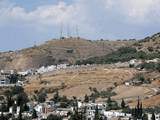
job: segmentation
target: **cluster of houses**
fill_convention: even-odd
[[[48,116],[52,114],[53,115],[55,115],[63,117],[63,120],[68,120],[70,117],[70,113],[73,113],[74,111],[74,107],[62,108],[59,107],[59,103],[56,103],[56,104],[52,101],[48,101],[44,103],[28,103],[27,105],[29,106],[29,110],[28,112],[24,112],[22,113],[23,117],[32,117],[33,110],[35,110],[38,118],[35,120],[47,119]],[[86,120],[93,120],[95,119],[95,115],[96,107],[98,107],[98,110],[100,114],[104,120],[119,120],[117,119],[126,120],[133,120],[132,118],[132,114],[124,113],[122,111],[114,110],[106,111],[106,105],[103,103],[84,103],[78,102],[78,109],[81,110],[84,108],[86,109],[85,114],[85,116]],[[10,107],[9,112],[10,113],[3,113],[4,115],[11,114],[13,114],[11,115],[17,117],[19,116],[20,108],[21,107],[17,107],[15,112],[14,110],[13,112],[13,107]],[[155,120],[160,120],[160,114],[155,114]],[[148,113],[148,120],[152,120],[152,114]]]
[[[134,67],[140,70],[141,70],[140,66],[138,66],[144,63],[159,63],[160,61],[160,59],[158,58],[154,58],[156,59],[148,60],[134,59],[131,60],[126,62],[118,62],[114,64],[112,64],[116,67],[122,68],[120,67],[124,68],[123,67],[127,68],[126,67],[128,68],[129,67]]]
[[[37,69],[31,69],[24,71],[19,72],[17,73],[24,76],[29,75],[33,75],[46,73],[55,71],[63,69],[73,69],[85,66],[92,66],[88,64],[89,65],[76,65],[62,64],[58,64],[60,65],[55,65],[45,66],[47,67],[43,66]]]
[[[19,86],[23,86],[23,82],[18,80],[17,82],[13,84],[12,82],[11,84],[11,81],[10,76],[14,74],[15,73],[14,70],[6,70],[8,71],[4,70],[6,71],[2,70],[0,72],[0,87],[5,87],[16,86],[14,85]]]
[[[62,69],[77,68],[82,66],[76,65],[70,65],[70,66],[67,64],[58,64],[60,65],[55,65],[45,66],[47,67],[43,66],[37,69],[31,69],[24,71],[18,71],[17,73],[20,75],[25,76],[30,75],[41,74],[54,71]],[[146,63],[158,63],[160,60],[157,58],[156,58],[152,60],[147,60],[143,61],[141,60],[133,59],[126,63],[117,63],[114,65],[119,66],[126,67],[130,65],[132,66],[136,66],[135,67],[145,62]],[[9,74],[14,74],[14,70],[11,70],[7,71],[1,70],[0,73],[0,86],[4,86],[7,85],[5,86],[9,85],[10,82],[7,76],[11,75]],[[20,81],[18,81],[18,85],[22,85],[23,83]],[[129,85],[132,83],[127,82],[124,84]],[[92,66],[90,65],[85,65],[88,66]]]
[[[160,61],[160,59],[158,58],[154,58],[156,59],[148,60],[141,60],[133,59],[129,61],[129,65],[135,66],[135,67],[143,63],[159,63]]]
[[[10,84],[10,82],[9,75],[14,73],[12,72],[14,71],[7,71],[1,70],[0,73],[0,86],[5,86]]]
[[[67,64],[62,64],[58,65],[53,65],[45,67],[43,66],[35,71],[37,71],[37,73],[42,73],[40,74],[44,73],[54,71],[54,70],[65,69],[67,68]]]

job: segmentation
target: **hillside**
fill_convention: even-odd
[[[126,62],[131,60],[134,59],[151,60],[151,59],[160,58],[160,33],[158,33],[150,37],[145,38],[141,40],[135,40],[131,46],[127,46],[119,48],[117,51],[114,51],[110,53],[103,56],[93,57],[91,57],[87,59],[78,61],[77,64],[105,64],[103,63],[109,64],[119,62]]]
[[[58,89],[61,95],[65,95],[70,98],[74,96],[78,98],[83,99],[86,94],[91,95],[90,87],[95,88],[100,92],[107,94],[106,91],[113,92],[116,94],[111,98],[120,102],[122,98],[130,105],[133,107],[136,105],[138,96],[143,100],[143,105],[147,107],[160,105],[160,96],[159,91],[160,79],[159,68],[158,70],[160,64],[152,64],[148,66],[153,69],[140,69],[136,67],[130,68],[128,61],[132,59],[142,59],[143,63],[147,58],[147,60],[156,58],[160,58],[160,35],[159,33],[138,41],[111,41],[103,40],[93,41],[89,40],[72,38],[68,38],[57,40],[56,39],[48,41],[41,45],[25,49],[19,51],[11,52],[0,53],[0,69],[11,69],[24,70],[32,68],[37,68],[48,65],[66,63],[73,64],[78,62],[82,64],[93,63],[93,65],[89,65],[71,66],[64,69],[59,69],[46,73],[27,76],[24,85],[24,90],[32,99],[37,91],[45,90],[47,94],[49,99],[53,97],[53,93]],[[140,74],[142,74],[145,80],[150,81],[149,83],[145,83],[138,85],[130,85],[128,86],[123,83],[132,80]],[[100,98],[96,101],[103,101],[107,98]]]
[[[125,81],[135,76],[135,75],[138,71],[134,69],[126,68],[111,68],[108,66],[102,65],[98,66],[96,65],[94,66],[83,66],[78,68],[74,68],[56,71],[42,75],[41,80],[40,80],[38,76],[32,76],[28,78],[29,82],[29,83],[26,84],[25,89],[27,92],[28,93],[33,94],[35,90],[40,90],[44,88],[45,90],[50,91],[51,91],[57,88],[61,88],[62,87],[62,83],[64,83],[64,88],[60,89],[60,93],[69,97],[75,96],[78,97],[83,98],[85,94],[90,94],[89,86],[90,87],[96,88],[101,91],[103,90],[107,90],[107,88],[114,87],[114,83],[121,84]]]
[[[69,63],[71,64],[78,60],[86,59],[91,57],[102,56],[103,56],[114,51],[123,46],[128,46],[132,44],[132,42],[128,41],[94,41],[82,39],[72,38],[64,38],[66,39],[58,40],[56,39],[48,41],[41,45],[25,49],[19,51],[11,52],[0,53],[0,69],[9,69],[24,70],[32,68],[38,68],[42,66],[53,65],[51,64]]]
[[[156,93],[156,89],[157,90],[159,86],[160,76],[158,72],[152,72],[148,73],[147,71],[140,71],[136,69],[132,68],[120,68],[108,65],[94,65],[92,66],[83,66],[76,68],[71,68],[63,70],[60,70],[48,73],[43,74],[40,79],[38,75],[32,76],[28,78],[27,77],[28,81],[24,87],[25,91],[29,94],[31,98],[34,96],[36,90],[37,91],[45,90],[48,95],[48,99],[52,99],[54,92],[58,89],[60,94],[68,97],[71,98],[75,96],[80,99],[83,100],[85,95],[91,95],[91,90],[89,89],[90,87],[95,88],[99,91],[108,91],[108,89],[113,88],[113,91],[117,94],[111,98],[117,101],[121,102],[122,98],[130,105],[133,107],[137,104],[137,100],[138,96],[143,100],[143,106],[148,107],[160,105],[160,99],[158,99],[160,95]],[[148,79],[154,79],[151,84],[144,84],[136,86],[126,86],[123,82],[130,80],[140,73],[143,73],[147,80]],[[96,100],[101,102],[106,100],[108,98],[100,98]],[[116,82],[116,87],[115,85]]]
[[[156,33],[158,34],[155,34],[151,36],[145,38],[141,40],[136,42],[136,43],[133,44],[134,48],[135,46],[137,50],[142,51],[153,53],[154,52],[160,52],[160,33]]]

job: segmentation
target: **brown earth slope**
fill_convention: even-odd
[[[61,40],[52,40],[45,43],[39,46],[37,46],[30,48],[14,52],[10,52],[0,53],[0,69],[13,69],[22,70],[32,68],[37,68],[43,66],[54,64],[67,63],[74,63],[76,60],[81,59],[85,59],[90,57],[101,56],[105,55],[123,46],[127,46],[131,44],[133,42],[127,41],[93,41],[82,39],[70,38]]]
[[[86,94],[91,95],[91,90],[90,92],[89,87],[95,88],[99,91],[105,90],[103,91],[105,91],[109,88],[114,88],[113,90],[117,95],[113,96],[112,99],[116,100],[120,102],[121,102],[122,98],[130,105],[133,107],[137,104],[137,99],[139,96],[142,100],[145,107],[155,106],[160,105],[159,93],[158,95],[155,90],[158,89],[158,88],[160,84],[159,80],[160,76],[157,77],[155,81],[154,79],[151,84],[145,84],[137,86],[126,86],[125,87],[124,82],[131,79],[136,75],[142,72],[133,68],[117,68],[106,65],[95,65],[93,66],[84,66],[77,68],[71,68],[63,70],[60,70],[48,73],[43,74],[40,79],[38,75],[34,76],[32,76],[28,78],[29,82],[25,84],[24,88],[26,92],[30,95],[33,95],[35,91],[39,91],[43,89],[45,89],[48,94],[48,99],[52,98],[53,94],[56,89],[60,89],[59,90],[60,95],[65,95],[70,98],[73,96],[75,96],[78,98],[83,100]],[[151,78],[155,77],[155,73],[156,74],[158,75],[158,73],[152,72],[154,73],[149,73],[150,77]],[[144,74],[147,78],[148,72],[143,71],[143,75]],[[97,100],[103,101],[104,99],[101,98]],[[116,82],[117,86],[114,86]]]
[[[82,67],[75,69],[62,70],[43,75],[40,81],[37,76],[29,78],[29,84],[26,84],[25,89],[27,92],[32,94],[35,90],[39,90],[43,88],[48,89],[52,89],[56,88],[61,87],[62,83],[64,83],[66,87],[64,89],[60,90],[60,93],[69,97],[75,96],[80,97],[84,97],[85,94],[90,94],[90,92],[89,87],[96,88],[99,90],[107,90],[107,88],[112,87],[114,87],[114,83],[121,84],[125,81],[132,78],[137,72],[135,69],[127,68],[110,68],[103,66],[96,66],[94,67]],[[48,84],[43,84],[44,83],[46,83]]]

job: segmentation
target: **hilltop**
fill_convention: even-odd
[[[26,70],[32,68],[38,68],[42,66],[46,66],[54,64],[59,64],[63,63],[74,64],[77,60],[81,60],[86,59],[92,57],[103,56],[117,50],[119,48],[123,46],[129,46],[133,43],[130,41],[113,41],[101,40],[93,41],[80,38],[65,38],[60,40],[56,39],[50,40],[41,45],[28,48],[17,51],[13,51],[2,53],[0,53],[0,69],[7,69]]]

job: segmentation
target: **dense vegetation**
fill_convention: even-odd
[[[144,63],[138,66],[139,67],[142,69],[152,70],[156,70],[160,72],[160,63],[156,63],[150,62],[152,63]]]
[[[140,59],[147,60],[156,58],[160,58],[160,54],[156,52],[151,53],[147,53],[143,51],[138,51],[134,48],[130,47],[122,47],[120,48],[116,51],[115,51],[110,54],[100,57],[93,57],[85,60],[79,61],[81,60],[76,61],[77,66],[78,65],[85,64],[109,64],[119,62],[124,62],[128,61],[132,59]]]

